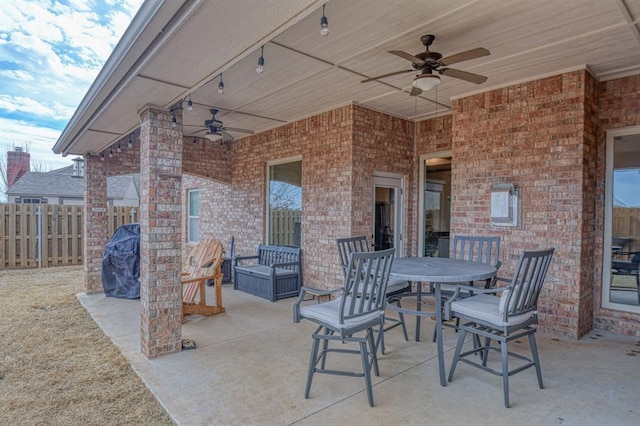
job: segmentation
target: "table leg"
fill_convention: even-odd
[[[421,305],[422,287],[422,283],[420,282],[416,282],[417,290],[416,289],[417,294],[416,298],[417,302],[417,311],[421,311]],[[421,315],[416,315],[416,330],[415,341],[419,343],[420,337]]]
[[[440,380],[441,386],[446,386],[445,369],[444,359],[443,340],[442,320],[441,297],[441,292],[440,283],[433,283],[435,290],[435,302],[436,324],[436,329],[437,351],[439,370]]]

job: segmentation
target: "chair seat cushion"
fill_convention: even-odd
[[[486,294],[482,294],[459,300],[451,303],[451,309],[454,315],[461,318],[473,320],[474,318],[494,325],[498,327],[511,326],[522,323],[530,319],[536,313],[532,312],[508,317],[508,322],[503,321],[503,314],[499,312],[500,297]]]
[[[342,296],[331,301],[319,304],[308,305],[300,307],[300,313],[301,317],[318,321],[334,329],[347,329],[358,328],[370,322],[374,323],[381,320],[382,316],[382,311],[374,311],[358,317],[346,319],[344,324],[340,324],[340,309]]]
[[[271,269],[269,266],[257,264],[250,265],[236,266],[236,271],[245,273],[253,275],[258,275],[267,278],[271,275]],[[297,272],[289,269],[275,267],[275,272],[277,277],[297,276],[299,274]]]

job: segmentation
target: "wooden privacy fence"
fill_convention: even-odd
[[[287,245],[300,246],[300,222],[301,214],[300,210],[271,210],[270,224],[271,232],[271,238],[270,243],[277,245]]]
[[[83,205],[17,204],[0,204],[0,214],[3,220],[3,224],[0,228],[0,268],[19,268],[48,267],[68,265],[81,265],[83,261]],[[133,222],[137,219],[138,207],[111,206],[107,208],[108,231],[110,236],[121,225]]]
[[[613,237],[626,238],[631,239],[630,244],[622,249],[625,251],[640,251],[640,208],[613,207],[613,220],[612,233]]]

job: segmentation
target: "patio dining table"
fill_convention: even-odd
[[[419,341],[421,316],[436,316],[436,340],[440,380],[441,386],[446,386],[442,326],[442,299],[440,283],[461,283],[484,280],[494,277],[497,269],[491,265],[479,262],[457,259],[434,257],[404,257],[394,259],[390,275],[391,278],[405,280],[417,283],[416,293],[405,293],[391,297],[392,300],[399,300],[410,297],[416,297],[417,306],[415,310],[389,303],[386,308],[405,314],[416,315],[416,341]],[[421,305],[423,296],[421,283],[431,283],[434,290],[434,300],[435,312],[422,311]]]

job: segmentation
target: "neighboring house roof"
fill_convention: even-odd
[[[83,198],[84,194],[84,179],[80,177],[72,177],[73,166],[69,166],[48,172],[29,172],[24,175],[10,188],[6,191],[8,196],[32,196],[45,197],[49,196]],[[123,199],[132,183],[139,194],[139,183],[140,179],[138,174],[115,176],[107,178],[107,199]]]
[[[140,179],[139,174],[129,174],[131,175],[112,176],[107,179],[107,197],[110,199],[117,199],[124,198],[128,189],[133,181],[137,193],[139,194],[140,184]]]

